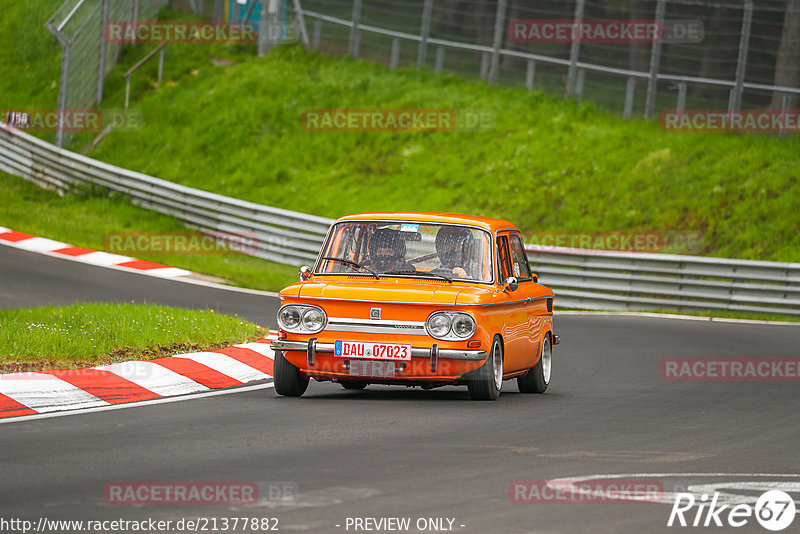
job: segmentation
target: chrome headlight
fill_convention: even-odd
[[[312,334],[320,332],[326,325],[327,321],[327,317],[324,311],[320,308],[316,306],[293,304],[289,304],[281,307],[277,315],[277,321],[280,328],[290,333],[305,334]]]
[[[311,332],[316,332],[321,331],[325,323],[325,314],[320,308],[309,308],[303,312],[302,323],[303,328]]]
[[[470,315],[464,314],[457,314],[452,321],[452,332],[457,338],[464,339],[472,336],[476,329],[475,320]]]
[[[469,314],[462,312],[436,312],[430,315],[426,323],[426,328],[429,335],[437,339],[448,340],[464,340],[472,336],[476,331],[476,323],[473,317]]]

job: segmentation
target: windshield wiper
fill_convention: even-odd
[[[453,282],[453,279],[441,274],[430,271],[403,270],[398,271],[393,271],[382,274],[397,274],[420,275],[427,275],[432,276],[439,277],[451,283]]]
[[[321,260],[337,261],[353,267],[366,270],[370,272],[376,279],[380,279],[378,273],[372,269],[360,263],[342,258],[332,257],[322,257]]]

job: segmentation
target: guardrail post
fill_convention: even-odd
[[[106,30],[109,20],[109,0],[102,0],[102,18],[99,48],[99,56],[98,73],[96,95],[96,101],[98,105],[102,102],[103,96],[105,72],[106,52],[107,45],[106,40]]]
[[[319,50],[321,35],[322,26],[322,22],[320,19],[316,19],[314,23],[312,41],[312,48],[315,50]]]
[[[680,82],[678,85],[677,113],[682,114],[685,109],[687,90],[687,86],[686,82]]]
[[[482,79],[486,79],[488,75],[489,67],[489,57],[490,57],[488,52],[483,52],[481,56],[480,77]]]
[[[741,104],[746,67],[753,11],[753,4],[752,0],[745,0],[737,64],[735,86],[730,95],[728,110],[730,112],[741,109]]]
[[[362,0],[354,0],[351,21],[352,22],[350,36],[349,47],[349,51],[352,57],[357,58],[359,52],[360,40],[359,29]]]
[[[68,80],[69,76],[71,48],[71,44],[65,40],[63,44],[61,70],[61,77],[58,98],[58,121],[56,127],[56,131],[55,144],[59,147],[63,147],[64,133],[64,114],[66,109],[69,86]]]
[[[504,33],[504,26],[507,0],[499,0],[496,13],[493,43],[493,50],[491,58],[491,62],[489,76],[489,83],[494,84],[497,82],[499,72],[500,50],[502,45],[502,41]]]
[[[310,44],[310,42],[305,22],[305,18],[300,1],[301,0],[293,0],[293,2],[296,14],[296,26],[299,26],[301,39],[305,47],[308,48]]]
[[[526,78],[526,88],[529,90],[533,90],[534,86],[534,82],[535,72],[536,65],[535,60],[531,59],[527,61]]]
[[[575,6],[571,39],[572,39],[570,50],[570,63],[568,71],[566,92],[567,96],[573,96],[575,93],[575,88],[577,72],[577,64],[579,59],[580,45],[580,32],[579,28],[583,18],[585,4],[585,0],[577,0]],[[573,31],[578,28],[577,32]]]
[[[647,91],[646,102],[645,117],[649,119],[653,117],[655,109],[655,103],[657,91],[657,79],[660,66],[661,46],[661,41],[657,40],[652,43],[649,76]],[[663,28],[663,23],[665,14],[666,0],[658,0],[656,7],[655,19],[659,25]]]
[[[395,37],[392,41],[391,55],[390,60],[390,69],[394,70],[399,67],[400,42],[399,38]]]
[[[140,4],[140,0],[133,0],[132,12],[132,16],[133,26],[135,30],[138,25],[139,20]],[[132,42],[135,45],[137,40],[136,37],[139,31],[134,31]]]
[[[158,72],[157,79],[159,86],[161,83],[162,79],[164,59],[165,49],[167,47],[162,47],[159,54]]]
[[[627,80],[626,87],[624,107],[623,118],[628,119],[632,118],[634,96],[635,86],[635,78],[631,75]]]
[[[790,93],[783,93],[782,97],[781,118],[781,125],[780,136],[785,137],[787,133],[786,128],[786,119],[789,108],[791,97]]]
[[[441,72],[443,68],[444,59],[445,55],[445,47],[440,45],[437,49],[435,61],[435,72]]]
[[[273,30],[277,33],[277,29],[280,25],[280,15],[282,11],[283,0],[261,0],[261,6],[259,26],[258,45],[258,56],[262,56],[275,44],[272,42]]]
[[[417,66],[421,67],[425,64],[427,48],[427,43],[429,35],[433,0],[425,0],[423,8],[423,11],[421,27],[421,39],[419,43],[418,51]]]
[[[575,93],[578,101],[581,101],[583,97],[583,93],[585,77],[585,69],[578,69],[576,79],[576,89]]]

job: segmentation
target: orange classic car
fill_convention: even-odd
[[[399,212],[358,214],[340,218],[331,226],[313,269],[302,266],[299,281],[280,291],[281,306],[277,316],[279,336],[271,345],[275,351],[274,386],[280,396],[302,396],[310,380],[339,382],[345,389],[362,389],[371,383],[431,388],[446,385],[466,385],[472,400],[497,400],[504,380],[516,378],[520,393],[543,393],[550,383],[552,350],[559,339],[554,333],[552,308],[554,295],[530,270],[518,228],[509,221],[458,214]]]

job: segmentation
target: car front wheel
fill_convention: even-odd
[[[503,347],[499,336],[495,336],[493,340],[492,347],[489,357],[485,363],[480,369],[476,377],[467,383],[470,396],[472,400],[495,400],[499,397],[502,386],[503,378]]]
[[[276,393],[282,396],[301,397],[308,387],[309,379],[301,374],[300,370],[286,359],[282,351],[276,350],[274,356],[274,385]]]
[[[539,394],[545,392],[549,384],[551,376],[552,356],[552,348],[549,334],[545,334],[540,358],[538,363],[525,374],[517,378],[518,388],[521,393],[535,393]]]

